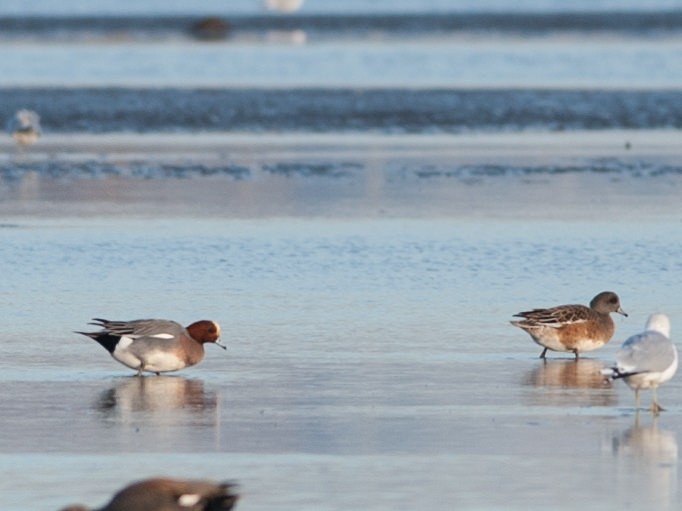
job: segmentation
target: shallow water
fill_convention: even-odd
[[[39,87],[43,86],[80,87],[293,87],[430,87],[489,88],[532,87],[555,88],[569,87],[588,88],[679,88],[682,77],[677,63],[682,41],[679,37],[664,41],[591,39],[571,38],[567,41],[561,38],[550,40],[503,39],[490,41],[470,40],[458,41],[442,40],[415,42],[406,41],[324,42],[306,45],[269,43],[214,44],[204,45],[191,42],[107,43],[0,44],[0,87]]]
[[[130,9],[98,2],[92,7],[79,2],[60,4],[56,13],[48,5],[0,9],[0,87],[123,87],[160,89],[165,87],[258,88],[322,87],[327,88],[595,88],[679,89],[681,79],[678,58],[682,41],[680,26],[681,12],[675,2],[619,3],[616,12],[611,2],[573,3],[570,8],[560,2],[410,2],[309,2],[295,15],[279,16],[262,12],[259,1],[217,8],[211,4],[168,4],[164,2],[144,2]],[[193,36],[193,25],[208,11],[223,18],[230,28],[222,40],[206,42]]]
[[[9,137],[0,139],[0,351],[0,492],[5,510],[52,511],[78,501],[97,507],[130,481],[154,475],[237,480],[241,485],[240,510],[434,509],[503,510],[679,509],[678,439],[682,433],[679,377],[660,388],[661,417],[635,412],[633,394],[623,383],[605,384],[598,371],[612,361],[622,340],[642,329],[649,312],[665,311],[672,319],[674,340],[680,320],[682,154],[679,143],[679,11],[675,1],[517,1],[309,1],[295,17],[262,14],[258,2],[234,0],[235,34],[218,43],[190,40],[185,24],[227,3],[163,1],[128,3],[67,1],[0,4],[0,71],[0,117],[22,107],[38,109],[45,133],[32,148],[17,148]],[[221,322],[228,351],[209,346],[203,363],[174,375],[138,378],[79,332],[94,317],[125,319],[156,316],[188,323],[206,317]],[[618,292],[629,318],[617,316],[613,342],[577,362],[554,352],[545,364],[530,337],[507,323],[514,313],[532,307],[586,302],[606,288]],[[132,17],[129,32],[113,14]]]

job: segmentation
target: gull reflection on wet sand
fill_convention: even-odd
[[[642,426],[639,411],[635,416],[634,424],[623,432],[614,434],[612,441],[612,453],[615,458],[618,469],[624,473],[635,472],[639,478],[645,481],[643,487],[649,491],[648,497],[652,509],[674,509],[677,495],[677,480],[678,447],[675,432],[659,428],[659,418],[654,417],[650,425]]]
[[[548,360],[539,363],[529,372],[524,377],[524,384],[540,388],[546,392],[534,394],[533,398],[534,404],[549,406],[563,406],[569,403],[576,406],[614,406],[617,402],[617,398],[612,389],[612,385],[600,374],[600,370],[606,366],[599,360],[589,359],[567,360]],[[566,395],[570,393],[570,399]]]

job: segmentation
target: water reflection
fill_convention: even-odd
[[[533,396],[534,404],[550,406],[570,404],[577,406],[611,406],[617,403],[617,398],[611,390],[611,383],[606,381],[599,371],[606,366],[600,360],[586,359],[576,360],[547,360],[538,364],[524,378],[524,384],[548,390],[555,390],[555,392],[543,392]]]
[[[651,500],[652,508],[668,509],[675,505],[677,492],[677,477],[678,447],[675,432],[658,428],[658,419],[654,418],[650,425],[644,426],[640,425],[640,415],[637,411],[634,424],[622,433],[614,435],[612,442],[612,452],[617,461],[618,467],[624,471],[636,470],[643,485],[643,490],[647,492]],[[635,467],[631,466],[634,461]]]
[[[121,416],[138,412],[169,412],[187,410],[194,412],[203,412],[215,410],[217,406],[217,397],[215,393],[205,391],[203,381],[195,379],[187,379],[175,376],[153,376],[141,377],[133,376],[124,379],[100,394],[95,407],[107,417],[116,415]]]

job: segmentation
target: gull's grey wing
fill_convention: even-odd
[[[661,372],[668,368],[675,358],[675,347],[669,339],[660,333],[652,331],[648,331],[633,336],[627,339],[617,354],[616,359],[618,369],[627,372]]]

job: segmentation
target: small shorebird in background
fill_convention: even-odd
[[[264,0],[264,5],[266,9],[270,11],[289,12],[294,12],[300,9],[304,1],[305,0]]]
[[[11,117],[7,124],[7,131],[17,143],[21,147],[27,147],[35,143],[41,134],[40,117],[36,112],[26,109],[20,109]]]
[[[269,30],[266,35],[268,41],[272,43],[295,44],[299,45],[306,43],[307,37],[306,32],[301,29],[296,29],[292,30]],[[276,12],[284,14],[290,14],[296,12],[302,7],[304,0],[263,0],[263,7],[268,11]]]

